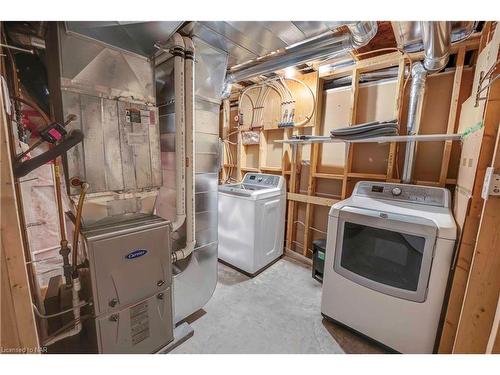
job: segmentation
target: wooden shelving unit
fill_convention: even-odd
[[[325,136],[334,127],[357,124],[369,121],[398,119],[403,135],[406,127],[406,107],[409,91],[409,83],[405,85],[405,72],[409,63],[398,51],[362,60],[351,66],[338,69],[321,75],[315,72],[298,77],[313,88],[316,100],[314,117],[306,126],[282,129],[277,126],[279,115],[277,97],[270,96],[264,112],[264,124],[260,131],[260,144],[245,146],[241,144],[241,132],[248,130],[248,125],[237,126],[238,109],[235,104],[230,110],[228,133],[235,132],[237,160],[237,167],[233,169],[233,179],[241,180],[245,172],[255,172],[281,174],[286,177],[288,193],[285,249],[299,252],[306,257],[310,257],[312,241],[326,230],[327,210],[334,203],[349,196],[356,181],[367,180],[399,182],[399,174],[404,156],[404,148],[393,142],[382,144],[368,144],[354,143],[345,145],[337,143],[325,144],[321,142],[289,142],[294,135]],[[457,112],[464,97],[470,94],[472,71],[463,66],[465,53],[478,47],[478,41],[469,41],[453,47],[452,53],[457,55],[456,70],[431,76],[428,80],[434,91],[439,90],[450,93],[450,99],[445,95],[435,97],[430,94],[425,103],[422,116],[427,126],[421,129],[425,137],[445,133],[449,135],[450,139],[438,141],[443,145],[441,154],[433,157],[442,157],[441,170],[426,173],[424,161],[418,167],[423,171],[416,176],[419,185],[443,186],[456,183],[456,164],[453,142],[458,125]],[[383,69],[390,67],[398,67],[397,77],[380,91],[373,90],[373,85],[359,83],[361,73]],[[322,90],[326,81],[351,75],[351,86],[338,91],[330,90],[335,96],[333,105],[326,96],[331,92]],[[302,103],[296,108],[298,118],[308,111],[306,103]],[[296,97],[305,98],[299,84],[291,88]],[[330,165],[332,151],[337,159],[343,159],[343,165]],[[436,111],[437,105],[446,109],[447,113],[434,114],[434,121],[430,120],[431,113]],[[248,118],[248,110],[242,101],[243,116]],[[376,101],[377,95],[383,95],[384,101]],[[414,54],[411,58],[421,59],[421,54]],[[327,119],[332,116],[335,111],[333,123]],[[427,152],[422,152],[420,158],[426,156]],[[285,139],[284,143],[276,142]]]

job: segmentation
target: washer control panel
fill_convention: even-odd
[[[244,178],[243,180],[243,184],[250,184],[268,187],[278,187],[280,180],[281,176],[267,174],[251,173],[247,173]]]
[[[359,181],[356,185],[352,195],[364,196],[381,199],[392,200],[414,203],[448,208],[450,203],[450,194],[448,190],[443,188],[430,187],[426,186],[400,184],[386,183],[381,183],[369,181]]]

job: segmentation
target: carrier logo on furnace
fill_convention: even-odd
[[[129,253],[125,256],[128,259],[135,259],[144,255],[147,253],[147,250],[143,249],[137,249]]]

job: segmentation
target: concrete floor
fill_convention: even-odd
[[[213,296],[203,309],[190,316],[187,320],[195,330],[193,336],[170,353],[249,353],[297,353],[384,353],[383,349],[343,328],[323,319],[320,313],[321,284],[311,278],[311,269],[286,256],[255,277],[250,278],[220,263],[218,265],[218,284]]]

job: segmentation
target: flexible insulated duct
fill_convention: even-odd
[[[284,68],[320,59],[333,57],[337,55],[342,55],[346,54],[350,51],[364,46],[374,37],[377,32],[377,23],[370,21],[360,21],[346,24],[349,32],[338,34],[330,31],[295,45],[290,46],[281,51],[256,60],[231,71],[226,80],[226,84],[234,83],[260,75],[264,74],[268,74]]]
[[[413,64],[412,71],[412,81],[409,102],[407,125],[407,131],[408,135],[413,135],[418,134],[420,124],[422,108],[424,98],[427,73],[423,66],[420,62],[418,62]],[[402,178],[402,183],[411,183],[415,157],[416,147],[416,141],[408,141],[406,145],[406,149],[404,166]]]

